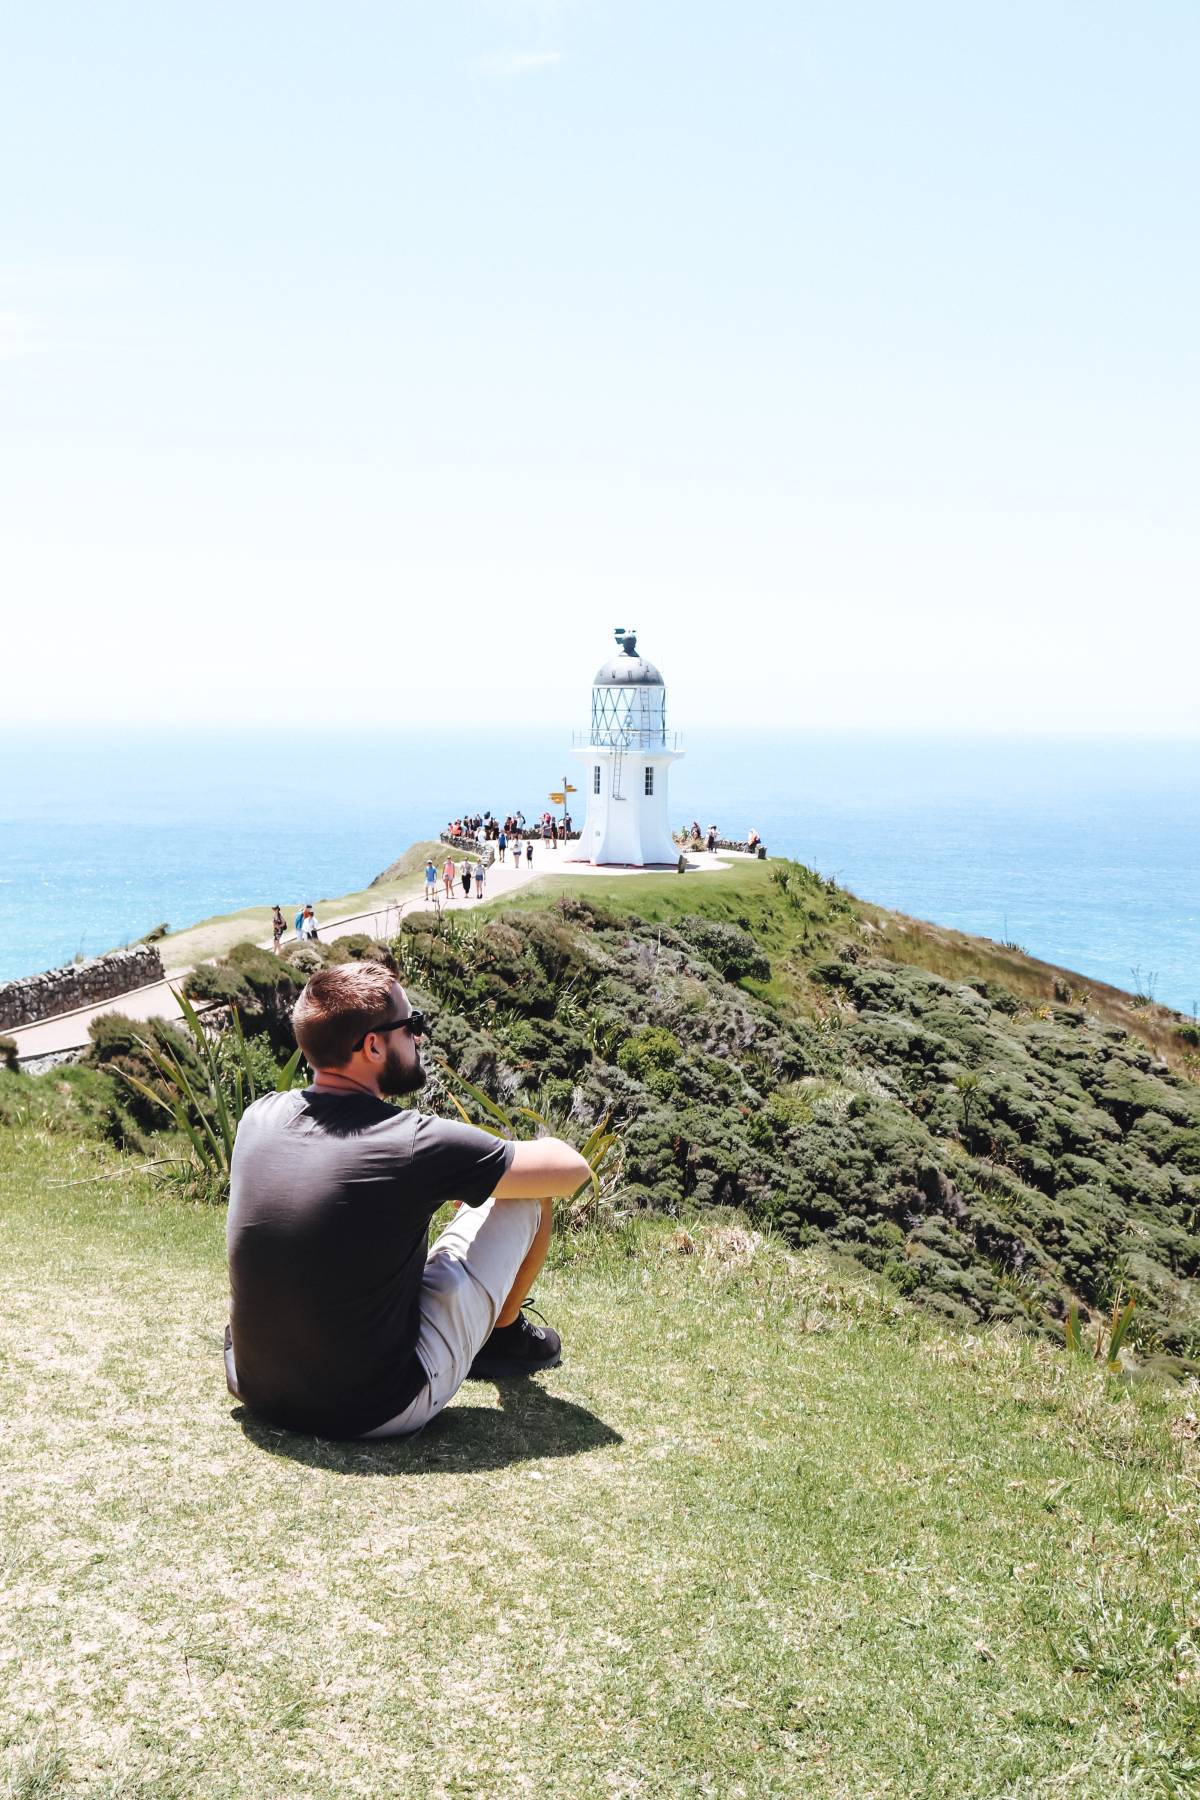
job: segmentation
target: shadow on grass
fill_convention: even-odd
[[[415,1437],[377,1440],[334,1441],[297,1434],[267,1424],[239,1405],[231,1414],[249,1440],[266,1451],[320,1469],[360,1476],[485,1471],[536,1458],[573,1455],[622,1443],[621,1435],[584,1407],[551,1394],[529,1379],[497,1382],[502,1409],[458,1404],[442,1412]]]

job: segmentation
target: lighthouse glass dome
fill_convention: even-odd
[[[620,637],[621,652],[601,667],[594,679],[592,695],[591,742],[597,746],[652,749],[666,746],[666,703],[665,686],[657,667],[636,653],[636,635],[631,632]]]

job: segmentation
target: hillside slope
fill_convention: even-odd
[[[1200,1266],[1200,1090],[1186,1071],[1191,1051],[1171,1017],[1116,993],[1086,994],[1079,978],[957,934],[935,932],[866,906],[797,865],[741,865],[730,880],[612,882],[610,893],[531,893],[518,908],[490,909],[470,924],[414,917],[396,941],[403,974],[436,1016],[441,1054],[498,1100],[523,1100],[583,1125],[610,1113],[626,1144],[621,1206],[667,1212],[713,1204],[743,1207],[799,1244],[820,1236],[961,1323],[990,1317],[1043,1326],[1075,1298],[1094,1310],[1134,1295],[1141,1350],[1192,1355],[1200,1342],[1200,1310],[1194,1279]]]
[[[290,1050],[289,1006],[308,972],[327,958],[389,953],[436,1026],[434,1078],[422,1102],[452,1114],[456,1101],[487,1121],[451,1069],[506,1107],[533,1107],[578,1138],[607,1117],[623,1143],[608,1202],[614,1212],[683,1214],[713,1205],[739,1207],[798,1246],[819,1239],[887,1277],[894,1288],[962,1324],[1005,1319],[1032,1330],[1055,1330],[1072,1302],[1093,1314],[1135,1299],[1133,1341],[1142,1356],[1194,1357],[1200,1343],[1200,1091],[1192,1026],[1158,1008],[997,946],[871,908],[798,864],[742,862],[720,874],[552,879],[467,915],[411,915],[388,951],[359,938],[287,950],[283,959],[241,945],[219,966],[201,965],[188,984],[197,997],[237,1002],[249,1029],[268,1033],[278,1054]],[[93,1058],[101,1072],[74,1076],[79,1104],[105,1109],[116,1140],[138,1144],[157,1122],[119,1082],[99,1099],[94,1083],[132,1064],[134,1027],[98,1021]],[[518,1110],[514,1129],[535,1129]]]

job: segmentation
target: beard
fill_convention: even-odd
[[[417,1091],[426,1084],[426,1072],[421,1063],[417,1052],[411,1065],[405,1064],[403,1057],[394,1044],[389,1043],[387,1059],[379,1078],[380,1094],[395,1098]]]

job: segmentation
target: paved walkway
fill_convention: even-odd
[[[177,970],[168,979],[53,1018],[6,1031],[16,1042],[20,1061],[87,1047],[92,1019],[114,1010],[140,1022],[156,1016],[173,1019],[181,1015],[170,988],[179,987],[189,970]],[[473,889],[469,900],[457,881],[450,901],[444,899],[440,872],[436,892],[441,911],[469,911],[497,897],[506,896],[536,882],[539,876],[562,874],[581,877],[638,876],[645,870],[612,866],[597,867],[537,842],[532,870],[522,861],[518,867],[511,858],[502,863],[495,861],[487,871],[483,901],[478,900]],[[374,910],[319,922],[324,942],[360,931],[381,939],[395,934],[405,914],[431,910],[421,889],[410,896],[384,901]],[[751,860],[742,853],[724,851],[716,855],[688,853],[686,866],[693,873],[714,872],[737,860]],[[270,950],[273,941],[267,938],[261,946]],[[296,941],[290,932],[284,943]]]

